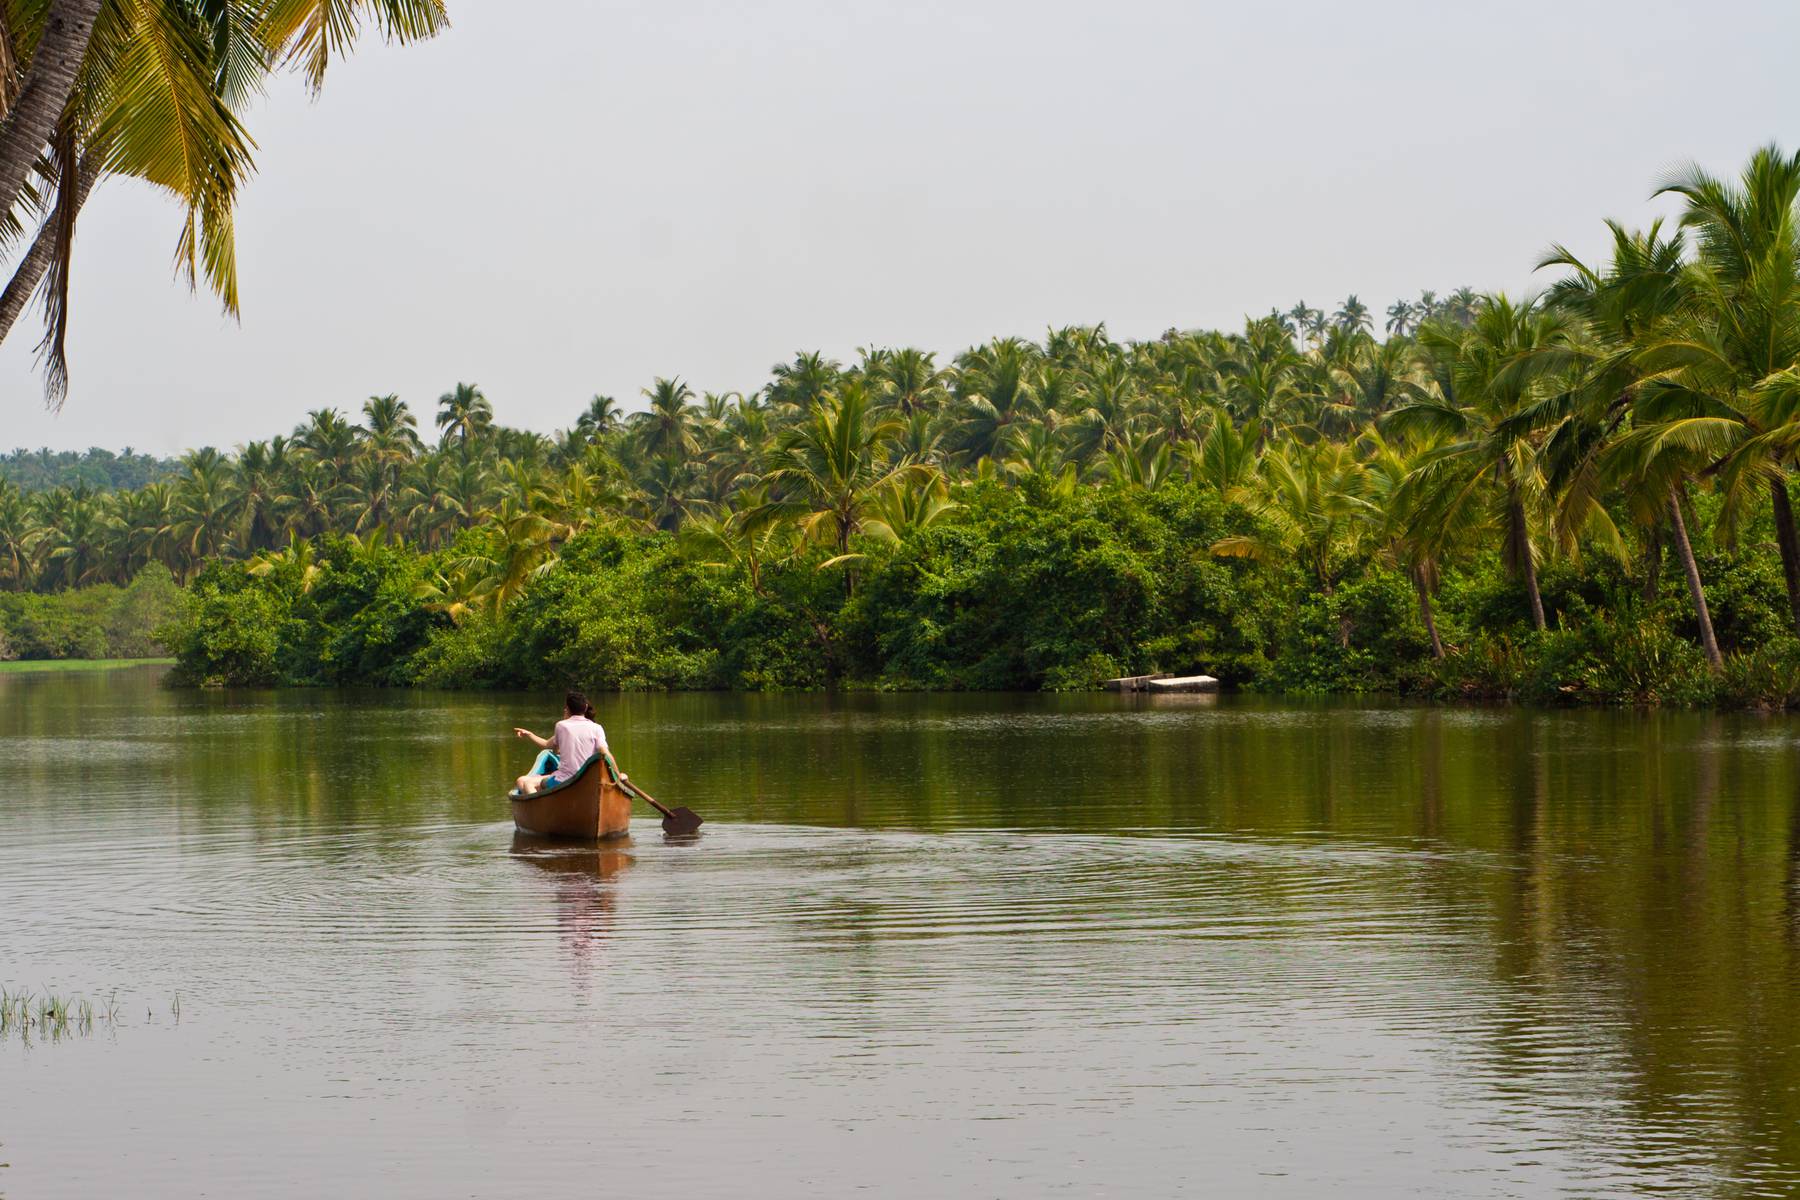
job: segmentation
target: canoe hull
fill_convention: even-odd
[[[615,780],[603,759],[589,764],[573,778],[562,785],[523,797],[514,792],[509,797],[515,826],[522,832],[548,837],[594,841],[625,836],[630,831],[631,799]]]

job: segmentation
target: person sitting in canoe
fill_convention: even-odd
[[[608,753],[606,735],[602,726],[593,720],[594,710],[582,692],[571,690],[565,697],[564,718],[556,723],[552,737],[545,739],[524,728],[514,728],[515,736],[531,741],[544,751],[531,771],[515,780],[520,795],[530,795],[545,787],[566,782],[594,755]]]

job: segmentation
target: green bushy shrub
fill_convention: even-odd
[[[184,593],[168,568],[160,564],[151,564],[144,567],[120,593],[108,611],[106,620],[107,658],[156,658],[169,652],[167,633],[179,616],[184,602]]]
[[[1727,656],[1719,690],[1721,701],[1738,707],[1772,710],[1800,707],[1800,641],[1789,635],[1781,635],[1754,649]]]
[[[184,614],[170,634],[177,660],[177,679],[199,686],[268,686],[283,681],[279,667],[283,649],[283,632],[289,623],[288,607],[274,590],[256,584],[239,564],[216,563],[208,567],[190,587]]]
[[[1351,693],[1418,690],[1422,681],[1418,664],[1429,659],[1430,646],[1411,583],[1403,574],[1386,568],[1374,567],[1338,585],[1331,594],[1304,595],[1282,626],[1276,656],[1260,679],[1262,686],[1275,690],[1307,694]]]
[[[954,520],[918,535],[870,569],[844,616],[850,663],[857,675],[889,686],[940,689],[1092,688],[1111,675],[1152,671],[1208,669],[1229,675],[1245,675],[1244,663],[1260,663],[1263,631],[1239,584],[1249,565],[1217,561],[1206,549],[1247,520],[1194,489],[1175,486],[1147,496],[1089,488],[1068,497],[1034,485],[1014,490],[989,485],[968,490]]]
[[[107,583],[50,594],[18,593],[0,594],[0,627],[5,628],[12,652],[19,658],[29,660],[94,659],[110,658],[107,622],[121,590]]]

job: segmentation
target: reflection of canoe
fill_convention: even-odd
[[[567,838],[550,838],[515,830],[510,853],[537,870],[552,876],[575,876],[601,881],[610,880],[631,865],[634,860],[627,847],[631,843],[614,841],[604,845],[574,846]]]
[[[601,754],[590,759],[571,779],[524,797],[515,789],[509,794],[514,822],[519,830],[543,836],[594,840],[625,835],[629,832],[631,799],[620,785],[616,768],[609,755]]]

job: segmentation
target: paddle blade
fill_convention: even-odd
[[[704,819],[692,810],[685,807],[677,807],[666,812],[662,822],[662,828],[666,834],[681,836],[696,833]]]

